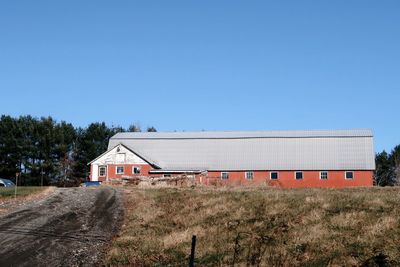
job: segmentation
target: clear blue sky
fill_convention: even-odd
[[[376,150],[389,149],[400,142],[400,1],[273,1],[220,0],[184,1],[66,1],[25,1],[6,0],[0,2],[0,86],[1,96],[0,113],[15,116],[30,114],[37,117],[50,115],[59,120],[65,120],[81,127],[95,121],[104,121],[110,125],[126,126],[139,121],[143,127],[153,125],[160,131],[307,129],[373,128],[375,134]]]

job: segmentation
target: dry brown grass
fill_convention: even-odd
[[[172,188],[141,189],[133,188],[125,188],[125,220],[120,236],[115,239],[104,261],[104,265],[137,266],[187,266],[190,249],[191,235],[197,235],[196,266],[361,266],[378,266],[379,262],[392,266],[400,266],[400,188],[344,189],[340,190],[318,189],[306,189],[290,190],[266,188],[249,189],[215,188],[176,189]]]
[[[21,206],[22,205],[30,202],[36,200],[43,198],[55,191],[55,187],[18,187],[17,193],[17,197],[14,199],[15,187],[5,187],[7,188],[2,187],[0,190],[0,215],[11,211]]]

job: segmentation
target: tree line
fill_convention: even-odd
[[[375,173],[374,178],[375,185],[382,186],[387,186],[400,185],[400,145],[397,145],[389,154],[384,150],[381,152],[376,154],[375,160],[376,164],[376,169]]]
[[[31,116],[22,116],[15,118],[10,116],[2,115],[0,119],[0,177],[14,180],[17,173],[19,174],[19,183],[23,185],[51,185],[66,186],[77,185],[88,178],[90,167],[86,164],[107,150],[109,138],[119,132],[142,132],[140,125],[134,123],[126,129],[122,127],[109,127],[103,122],[92,123],[85,128],[75,127],[70,123],[64,121],[58,122],[50,117],[35,118]],[[376,169],[374,177],[374,183],[379,186],[391,186],[400,184],[400,144],[389,153],[385,151],[376,154]],[[155,127],[148,127],[145,131],[156,132]]]
[[[110,137],[119,132],[132,131],[137,132],[142,131],[141,127],[137,124],[133,124],[127,129],[120,127],[109,127],[103,122],[92,123],[85,128],[79,127],[75,127],[70,123],[64,121],[58,122],[50,117],[35,118],[31,116],[22,116],[15,118],[10,116],[2,115],[0,119],[0,177],[15,180],[16,174],[18,174],[19,184],[24,185],[47,185],[70,186],[77,185],[88,178],[90,168],[87,164],[101,154],[107,150],[108,142]],[[152,132],[157,131],[154,127],[148,127],[145,131]]]

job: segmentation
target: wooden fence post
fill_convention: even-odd
[[[196,235],[193,235],[192,238],[191,253],[189,263],[189,267],[194,267],[195,250],[196,242]]]

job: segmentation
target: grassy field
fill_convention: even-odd
[[[104,261],[104,265],[157,266],[185,266],[188,262],[192,235],[197,234],[196,266],[400,266],[400,188],[347,189],[343,190],[304,189],[296,190],[270,189],[229,189],[217,188],[173,189],[144,189],[126,188],[125,193],[125,221],[120,234],[113,242]]]
[[[20,186],[22,187],[18,187],[17,193],[17,197],[25,197],[33,194],[37,194],[42,192],[43,191],[49,187],[39,187],[23,186],[25,187]],[[13,187],[1,187],[0,190],[0,199],[6,199],[14,197],[15,192],[15,188]]]

